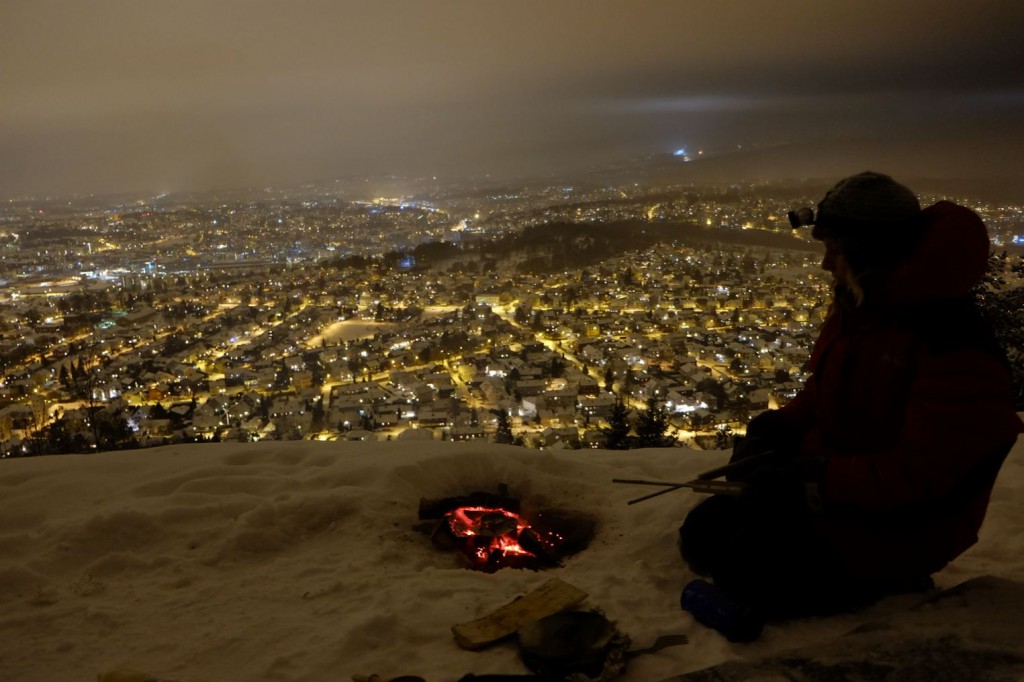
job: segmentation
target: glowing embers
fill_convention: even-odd
[[[527,512],[522,509],[519,500],[508,496],[506,487],[500,486],[500,494],[479,493],[438,500],[421,500],[419,517],[423,520],[434,520],[422,525],[421,529],[429,533],[436,547],[459,551],[473,569],[490,572],[509,567],[537,570],[558,565],[560,560],[583,549],[593,537],[595,523],[582,515],[546,510]]]
[[[541,536],[518,514],[501,508],[479,507],[458,507],[445,514],[450,533],[456,538],[468,540],[472,548],[472,560],[484,564],[499,563],[512,557],[531,557],[544,556],[556,549],[563,539],[560,535],[551,531],[546,538]]]

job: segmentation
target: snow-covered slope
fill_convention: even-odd
[[[590,593],[585,605],[602,609],[639,647],[666,633],[688,633],[691,644],[632,659],[623,680],[656,680],[727,661],[751,661],[796,647],[824,646],[865,623],[890,622],[890,642],[945,633],[980,632],[966,647],[982,647],[1010,621],[996,617],[999,598],[961,596],[965,609],[915,607],[922,595],[890,598],[860,613],[771,625],[755,644],[735,645],[696,624],[677,604],[682,586],[692,577],[678,558],[674,530],[699,496],[682,490],[631,506],[626,501],[651,490],[611,483],[615,477],[680,481],[724,462],[727,453],[666,450],[541,452],[508,446],[430,442],[350,443],[287,442],[182,446],[128,452],[0,461],[0,681],[94,680],[98,673],[126,667],[177,680],[347,680],[357,674],[419,675],[432,682],[456,680],[466,673],[525,673],[513,643],[501,643],[476,653],[458,648],[450,626],[481,616],[556,575]],[[494,490],[501,482],[526,503],[594,515],[599,525],[590,547],[549,572],[505,569],[492,574],[466,570],[458,556],[438,550],[416,529],[418,500]],[[940,589],[980,576],[994,576],[998,588],[1017,595],[1024,577],[1024,443],[1020,440],[1001,473],[980,543],[935,578]]]

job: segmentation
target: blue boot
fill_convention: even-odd
[[[688,612],[700,623],[719,632],[731,642],[741,643],[755,641],[763,631],[764,621],[753,608],[740,602],[711,583],[699,579],[692,581],[685,586],[681,596],[681,608]]]

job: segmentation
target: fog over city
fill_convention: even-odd
[[[352,1],[182,0],[175,3],[55,0],[4,4],[0,11],[0,198],[131,191],[160,192],[303,183],[324,178],[387,174],[469,178],[562,177],[676,152],[694,162],[685,170],[696,178],[831,176],[873,167],[904,177],[1020,179],[1024,147],[1023,6],[1016,2],[940,3],[917,0],[823,3],[806,0],[697,2],[581,0],[561,2]]]

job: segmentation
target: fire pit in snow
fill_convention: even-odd
[[[560,560],[583,549],[593,536],[595,522],[582,515],[553,510],[524,511],[519,500],[510,496],[506,486],[500,485],[498,494],[477,492],[467,495],[420,502],[419,518],[424,521],[420,529],[429,533],[434,544],[442,548],[458,551],[465,557],[473,569],[490,572],[509,567],[537,570],[558,565]]]

